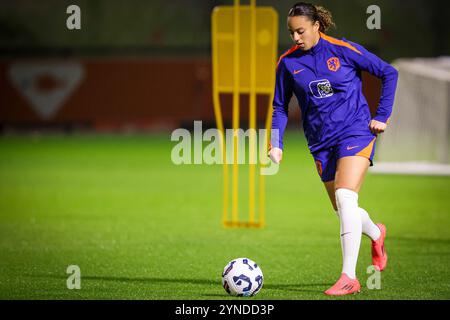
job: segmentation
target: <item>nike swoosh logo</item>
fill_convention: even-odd
[[[347,234],[351,233],[352,232],[348,232],[341,234],[341,237]]]
[[[347,146],[347,150],[351,150],[359,147],[360,146],[352,146],[354,147]]]
[[[294,70],[294,75],[295,75],[305,70],[303,69],[299,69],[301,70]]]

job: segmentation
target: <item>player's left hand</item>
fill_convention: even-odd
[[[376,120],[371,120],[369,127],[372,133],[377,134],[383,133],[385,130],[387,126],[387,124]]]
[[[270,149],[269,154],[270,159],[276,164],[280,164],[282,160],[283,153],[282,149],[275,147]]]

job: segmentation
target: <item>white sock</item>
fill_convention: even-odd
[[[361,215],[362,227],[362,233],[366,235],[372,239],[372,240],[376,240],[380,237],[381,233],[381,232],[377,225],[371,220],[369,215],[366,210],[360,207],[359,206],[359,211]],[[335,209],[335,212],[338,218],[340,218],[339,215],[339,211]]]
[[[361,215],[362,227],[362,231],[365,235],[369,236],[372,240],[376,240],[380,237],[381,233],[381,232],[378,226],[371,220],[369,215],[365,209],[359,207],[359,211]]]
[[[338,208],[340,220],[341,242],[343,261],[343,267],[342,272],[352,279],[356,279],[356,267],[359,251],[361,241],[362,227],[361,216],[358,205],[358,194],[350,189],[341,188],[336,191],[336,201]]]

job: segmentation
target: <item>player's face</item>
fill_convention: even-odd
[[[319,31],[320,25],[318,21],[313,23],[308,17],[304,16],[294,16],[292,17],[288,17],[287,23],[289,32],[294,43],[300,46],[300,49],[306,51],[311,49],[318,41],[320,37]]]

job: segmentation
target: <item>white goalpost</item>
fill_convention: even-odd
[[[438,58],[425,58],[403,59],[396,60],[393,64],[399,72],[399,77],[395,101],[392,115],[386,132],[379,136],[375,161],[375,166],[370,169],[374,173],[439,175],[450,175],[450,57],[442,57]]]

